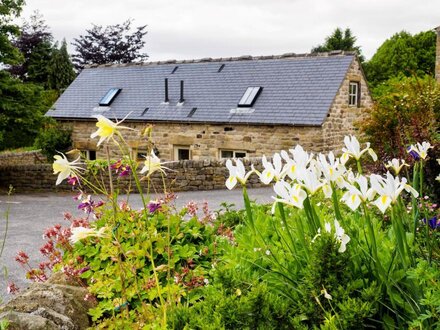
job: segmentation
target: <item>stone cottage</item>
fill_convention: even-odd
[[[309,150],[326,151],[340,149],[344,135],[355,133],[354,123],[372,103],[368,88],[358,59],[355,53],[339,51],[319,54],[287,54],[276,56],[226,58],[179,61],[152,62],[136,64],[92,66],[84,69],[46,114],[72,128],[73,147],[83,151],[91,159],[103,157],[103,151],[96,147],[96,140],[90,139],[90,134],[96,130],[94,115],[101,114],[113,120],[120,120],[126,117],[123,125],[141,130],[147,124],[153,124],[154,148],[163,160],[205,159],[237,157],[257,157],[263,154],[270,155],[274,152],[300,144]],[[133,131],[125,131],[127,141],[134,155],[139,158],[146,152],[148,145]]]

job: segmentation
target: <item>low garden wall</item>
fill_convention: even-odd
[[[174,162],[163,165],[169,168],[164,178],[167,190],[176,191],[192,191],[203,190],[224,189],[226,180],[229,174],[225,164],[226,160],[190,160],[186,161]],[[0,189],[3,191],[7,190],[12,185],[15,192],[61,191],[67,191],[73,189],[65,182],[57,186],[55,184],[57,177],[53,172],[51,164],[32,164],[30,165],[16,165],[0,166]],[[150,186],[150,191],[161,191],[163,186],[163,179],[158,171],[152,175]],[[125,190],[129,187],[132,191],[136,191],[134,183],[125,178],[120,178],[117,184],[121,190]],[[256,168],[261,170],[261,158],[253,158],[243,160],[247,170],[250,170],[250,164],[254,164]],[[257,176],[251,176],[247,186],[250,187],[261,187],[262,185]],[[145,189],[147,186],[148,182],[145,180],[141,182]],[[102,176],[107,179],[105,171],[103,171]],[[99,172],[97,177],[101,176]]]
[[[12,152],[4,152],[0,153],[0,167],[5,166],[33,165],[47,163],[47,158],[38,150],[34,151]]]

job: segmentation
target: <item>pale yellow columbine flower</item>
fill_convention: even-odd
[[[395,175],[399,175],[400,171],[402,170],[403,166],[408,166],[410,165],[406,163],[405,160],[401,160],[394,158],[386,164],[385,165],[385,166],[387,169],[392,168],[394,172]]]
[[[79,241],[89,237],[104,237],[107,230],[107,228],[103,227],[98,230],[91,228],[79,227],[75,227],[71,229],[72,234],[69,239],[72,244],[74,244]]]
[[[368,152],[374,161],[378,160],[377,159],[377,155],[376,154],[370,146],[370,143],[366,143],[366,148],[362,150],[360,148],[360,144],[356,137],[351,135],[349,136],[345,136],[344,139],[344,143],[346,147],[342,149],[343,153],[344,153],[341,159],[346,158],[347,156],[355,158],[358,161],[365,152]]]
[[[161,172],[164,174],[166,174],[164,170],[165,169],[170,170],[166,167],[165,167],[161,165],[165,163],[161,163],[160,159],[156,156],[153,150],[152,149],[150,156],[145,156],[144,166],[140,172],[140,174],[148,173],[145,175],[148,177],[157,171]]]
[[[73,176],[77,177],[76,171],[80,170],[79,164],[80,157],[79,157],[75,160],[71,162],[68,161],[65,155],[61,153],[61,155],[56,155],[54,156],[55,160],[53,164],[52,165],[54,172],[53,174],[58,174],[58,179],[57,177],[56,185],[58,185],[64,180],[68,178],[69,176]]]
[[[429,149],[433,148],[429,142],[423,141],[422,144],[418,143],[418,141],[416,145],[411,145],[409,149],[408,148],[408,153],[415,152],[420,158],[425,159],[427,158],[428,152]]]
[[[119,126],[120,123],[124,121],[126,117],[122,120],[118,122],[114,122],[110,120],[102,115],[95,115],[97,116],[93,116],[99,121],[95,124],[98,128],[98,130],[97,131],[91,134],[91,138],[94,138],[98,136],[100,137],[100,139],[97,144],[98,147],[102,142],[107,141],[108,141],[113,138],[114,134],[116,134],[119,128],[120,129],[132,129],[128,127]]]
[[[235,161],[236,165],[235,166],[233,165],[231,160],[229,158],[226,162],[226,166],[229,171],[229,176],[225,183],[226,187],[230,190],[234,188],[238,181],[241,185],[245,185],[247,181],[251,174],[255,172],[259,175],[259,174],[255,169],[253,165],[251,165],[251,170],[247,174],[245,168],[241,160],[237,159]]]

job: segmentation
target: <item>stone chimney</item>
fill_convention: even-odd
[[[436,52],[435,71],[435,77],[437,82],[440,83],[440,26],[436,28],[435,29],[437,35],[436,44]]]

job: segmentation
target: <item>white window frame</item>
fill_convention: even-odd
[[[358,107],[359,107],[359,96],[360,98],[359,92],[360,86],[360,82],[352,81],[350,81],[349,86],[349,101],[348,99],[349,106]]]
[[[220,149],[219,152],[219,157],[220,159],[237,158],[246,158],[247,156],[247,152],[243,150],[224,149]],[[233,157],[223,157],[222,153],[224,152],[232,152]],[[237,153],[244,153],[244,157],[237,157]]]
[[[95,152],[95,158],[94,160],[98,159],[97,158],[97,154],[96,150],[82,150],[82,151],[84,154],[85,159],[87,160],[91,160],[90,153],[91,151]]]
[[[173,148],[173,156],[175,161],[186,160],[191,160],[192,158],[192,154],[190,146],[186,145],[174,145]],[[189,153],[189,158],[187,159],[179,159],[179,150],[187,150]]]

